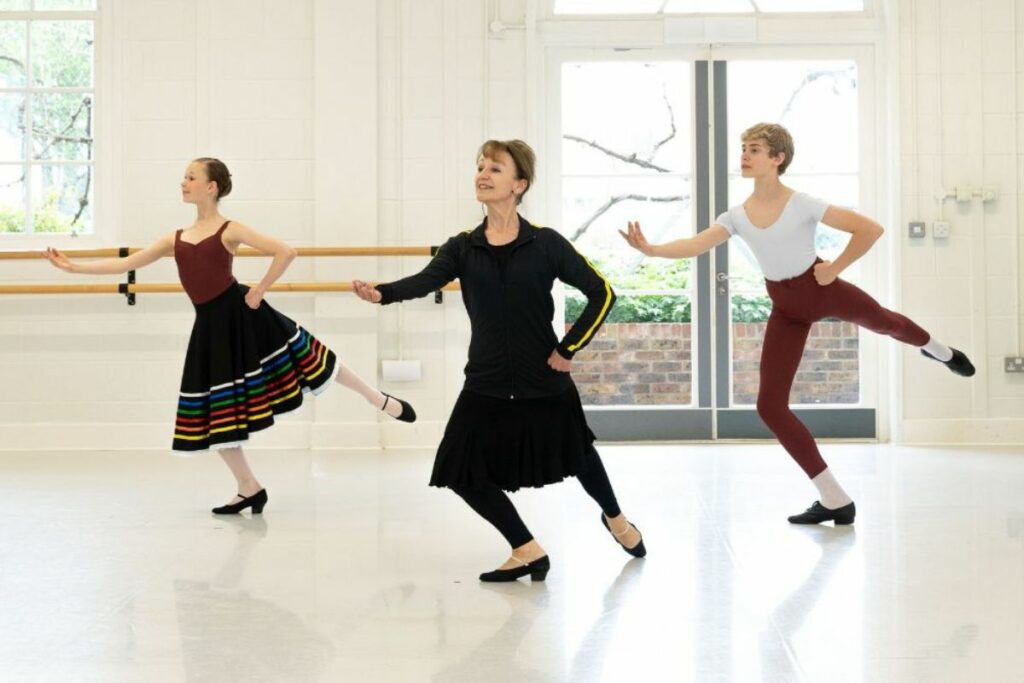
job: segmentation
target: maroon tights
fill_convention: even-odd
[[[810,432],[789,408],[789,397],[794,378],[801,360],[811,324],[827,317],[835,317],[915,346],[922,346],[929,341],[929,334],[907,317],[882,307],[870,296],[852,284],[839,279],[826,286],[820,286],[814,278],[813,267],[801,275],[783,281],[766,281],[767,290],[773,304],[763,341],[760,368],[760,384],[757,402],[758,414],[787,451],[811,479],[827,467]]]

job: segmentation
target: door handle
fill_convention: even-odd
[[[738,278],[734,276],[729,276],[724,272],[718,272],[716,275],[716,279],[719,283],[716,289],[717,293],[721,295],[727,295],[727,281]]]

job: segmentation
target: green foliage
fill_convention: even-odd
[[[688,288],[692,263],[691,259],[679,259],[671,261],[646,259],[630,270],[604,264],[598,257],[591,260],[597,268],[614,281],[616,288],[635,290],[679,289],[684,290]]]
[[[93,34],[92,21],[38,21],[33,23],[31,32],[32,66],[33,79],[38,86],[51,87],[91,87],[93,79],[92,70]]]
[[[606,322],[611,323],[635,323],[654,322],[671,323],[678,322],[687,323],[692,321],[691,301],[686,297],[675,295],[624,295],[619,296]],[[771,303],[767,296],[734,296],[732,302],[732,322],[766,322],[771,309]],[[576,293],[570,293],[565,300],[565,323],[572,323],[579,317],[586,305],[586,299]]]
[[[772,308],[770,299],[766,296],[747,296],[740,295],[732,297],[732,322],[766,322],[770,313]]]
[[[50,191],[45,197],[43,202],[33,211],[34,232],[41,233],[68,233],[81,231],[82,225],[73,225],[70,217],[61,213],[58,206],[59,197],[57,191]],[[0,232],[9,233],[24,232],[25,214],[23,208],[7,205],[0,205]]]
[[[24,211],[17,207],[9,205],[0,205],[0,232],[7,233],[18,233],[23,232],[25,216]]]
[[[605,322],[622,322],[626,323],[643,322],[689,322],[691,318],[691,303],[686,297],[666,295],[639,295],[637,296],[620,296]],[[565,320],[570,323],[576,320],[586,306],[586,299],[580,296],[566,296]]]
[[[22,202],[26,200],[32,204],[30,231],[36,233],[71,233],[91,230],[91,206],[93,142],[94,129],[92,92],[37,92],[29,99],[25,94],[26,60],[31,53],[32,86],[46,88],[91,88],[93,84],[94,38],[92,21],[61,19],[34,21],[14,20],[0,22],[0,85],[15,89],[0,100],[0,148],[7,163],[32,158],[36,164],[22,166],[19,174],[16,166],[9,166],[2,185],[4,205],[0,206],[0,232],[24,232],[27,208]],[[76,10],[95,8],[95,0],[38,0],[34,8]],[[29,102],[31,106],[32,133],[30,141],[25,138]],[[63,164],[47,165],[48,160],[88,162],[78,166]],[[0,8],[16,6],[15,0],[0,0]]]

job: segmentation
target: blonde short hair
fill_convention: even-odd
[[[788,130],[779,124],[769,123],[758,123],[745,130],[741,135],[741,141],[748,141],[760,139],[766,140],[769,150],[769,155],[774,157],[781,153],[785,154],[785,158],[778,168],[778,175],[783,175],[792,161],[794,153],[794,145],[792,137]]]

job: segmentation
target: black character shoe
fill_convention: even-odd
[[[626,552],[632,556],[640,559],[646,555],[646,551],[640,530],[633,524],[629,523],[641,536],[640,540],[634,547],[630,548],[625,546],[620,539],[620,536],[628,532],[628,529],[621,534],[617,534],[611,530],[606,517],[602,511],[601,516],[601,520],[604,526]]]
[[[410,423],[415,422],[417,416],[412,406],[405,401],[382,392],[386,398],[381,410],[384,411],[389,401],[396,401],[402,405],[402,412],[395,418],[401,421]]]
[[[509,582],[514,581],[523,576],[530,575],[532,581],[544,581],[550,568],[550,559],[545,555],[538,559],[520,566],[504,570],[500,569],[484,573],[479,576],[479,580],[483,582]],[[520,561],[513,556],[513,560]]]
[[[812,506],[800,514],[788,517],[789,522],[795,524],[818,524],[828,521],[834,521],[836,525],[848,525],[853,523],[856,513],[855,503],[851,503],[838,509],[831,509],[824,507],[820,502],[815,501]]]
[[[926,357],[937,361],[944,364],[955,374],[966,377],[970,377],[974,375],[976,371],[974,366],[964,353],[954,348],[950,347],[953,354],[952,358],[947,361],[940,361],[932,355],[922,348],[921,353]]]
[[[251,496],[247,497],[241,494],[237,494],[242,500],[236,503],[216,507],[212,509],[212,513],[221,515],[236,514],[247,508],[251,507],[253,514],[261,514],[268,500],[266,489],[262,489]]]

